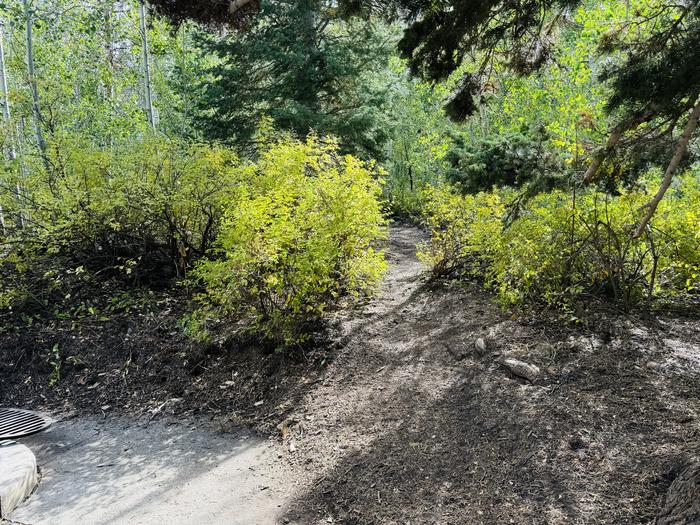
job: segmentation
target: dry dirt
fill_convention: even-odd
[[[175,416],[209,424],[223,431],[243,423],[283,445],[282,460],[304,480],[301,489],[290,495],[282,523],[435,524],[651,524],[671,482],[690,459],[700,455],[700,321],[690,316],[640,319],[601,311],[576,328],[545,312],[516,317],[503,313],[478,283],[426,283],[414,249],[424,236],[418,228],[394,226],[388,248],[390,270],[380,295],[363,307],[339,317],[328,341],[291,357],[224,341],[202,348],[190,346],[175,329],[178,302],[162,297],[160,311],[123,317],[106,326],[46,324],[0,337],[0,405],[16,405],[52,411],[88,411],[150,420]],[[49,388],[47,356],[30,348],[51,348],[55,341],[61,344],[65,366],[59,384]],[[513,357],[540,367],[540,375],[533,383],[517,377],[498,363]]]

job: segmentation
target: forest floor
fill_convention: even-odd
[[[505,314],[477,283],[429,283],[414,252],[424,233],[414,227],[393,226],[387,252],[390,268],[380,295],[362,307],[339,316],[323,343],[292,356],[235,344],[223,338],[208,346],[191,345],[176,328],[182,301],[165,293],[154,299],[157,309],[144,312],[126,312],[107,321],[35,323],[31,328],[0,335],[0,406],[20,406],[64,414],[89,414],[106,418],[127,417],[142,423],[175,420],[233,434],[244,424],[274,442],[280,460],[296,479],[295,486],[285,497],[283,517],[268,522],[298,523],[465,524],[644,524],[652,521],[672,480],[689,459],[700,455],[700,322],[697,317],[659,316],[643,319],[600,309],[576,327],[547,311],[518,316]],[[540,367],[541,373],[532,383],[515,376],[500,363],[512,357]],[[62,356],[61,380],[50,386],[52,350],[57,344]]]

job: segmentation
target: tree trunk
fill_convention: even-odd
[[[0,89],[2,89],[2,104],[3,120],[8,127],[10,124],[9,101],[4,52],[4,21],[0,21]],[[0,228],[4,235],[6,232],[6,225],[4,211],[0,203]],[[8,156],[12,161],[13,157],[14,149],[11,143],[8,148]]]
[[[651,119],[655,115],[651,110],[635,118],[618,124],[610,133],[604,151],[594,157],[592,162],[583,177],[583,182],[586,184],[591,182],[597,175],[603,161],[615,148],[624,134],[626,132]]]
[[[665,504],[655,519],[655,525],[697,525],[700,521],[700,461],[695,460],[681,472],[679,476],[673,481],[666,495]]]
[[[690,115],[682,135],[679,139],[673,156],[667,167],[661,186],[652,201],[647,205],[648,211],[638,226],[633,236],[637,238],[641,236],[652,218],[659,204],[672,182],[673,178],[680,163],[687,150],[688,145],[693,134],[697,127],[700,116],[700,98],[697,98],[695,106]]]
[[[9,93],[4,48],[4,20],[0,20],[0,88],[2,91],[2,107],[3,121],[7,129],[10,140],[6,152],[8,160],[12,161],[16,160],[15,139],[14,134],[10,130],[12,126],[9,98]],[[6,223],[4,211],[0,205],[0,226],[3,232],[6,232]],[[22,194],[22,188],[18,182],[15,189],[18,202]],[[20,227],[24,227],[24,214],[20,211],[18,217],[18,223]]]
[[[7,124],[10,120],[10,113],[8,93],[8,85],[6,73],[6,68],[4,52],[4,21],[0,21],[0,89],[2,89],[2,105],[3,119]]]
[[[36,83],[33,43],[33,18],[32,11],[29,0],[23,0],[26,28],[26,44],[27,66],[31,95],[31,104],[38,147],[48,173],[50,170],[50,165],[48,161],[46,144],[42,129],[42,120],[37,82]]]
[[[146,9],[145,4],[142,0],[139,4],[140,28],[142,47],[142,55],[144,79],[144,86],[145,108],[148,121],[152,129],[156,129],[154,110],[152,102],[152,90],[150,70],[148,43],[147,37],[146,14]]]
[[[113,35],[113,24],[112,19],[114,6],[111,0],[104,3],[104,44],[106,64],[108,71],[105,77],[105,96],[111,108],[111,106],[114,95],[114,88],[112,75],[114,74],[115,66]],[[106,144],[111,150],[113,144],[113,139],[111,130],[107,133]]]

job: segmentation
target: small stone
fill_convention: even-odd
[[[461,361],[467,357],[467,352],[463,346],[464,345],[443,344],[444,348],[456,359],[454,360]]]
[[[515,359],[509,358],[501,361],[501,364],[515,375],[526,379],[531,382],[534,382],[540,374],[540,370],[537,366]]]
[[[475,350],[477,354],[478,355],[482,356],[486,354],[487,350],[487,345],[484,339],[482,338],[477,338],[474,343]]]

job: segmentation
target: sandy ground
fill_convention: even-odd
[[[282,514],[284,502],[295,489],[295,478],[279,459],[279,447],[250,433],[224,434],[201,428],[192,420],[187,425],[148,421],[137,422],[127,419],[101,419],[89,417],[68,419],[57,423],[49,432],[23,440],[34,452],[41,470],[42,480],[36,492],[10,517],[14,521],[33,525],[206,524],[235,524],[246,525],[275,523]]]

